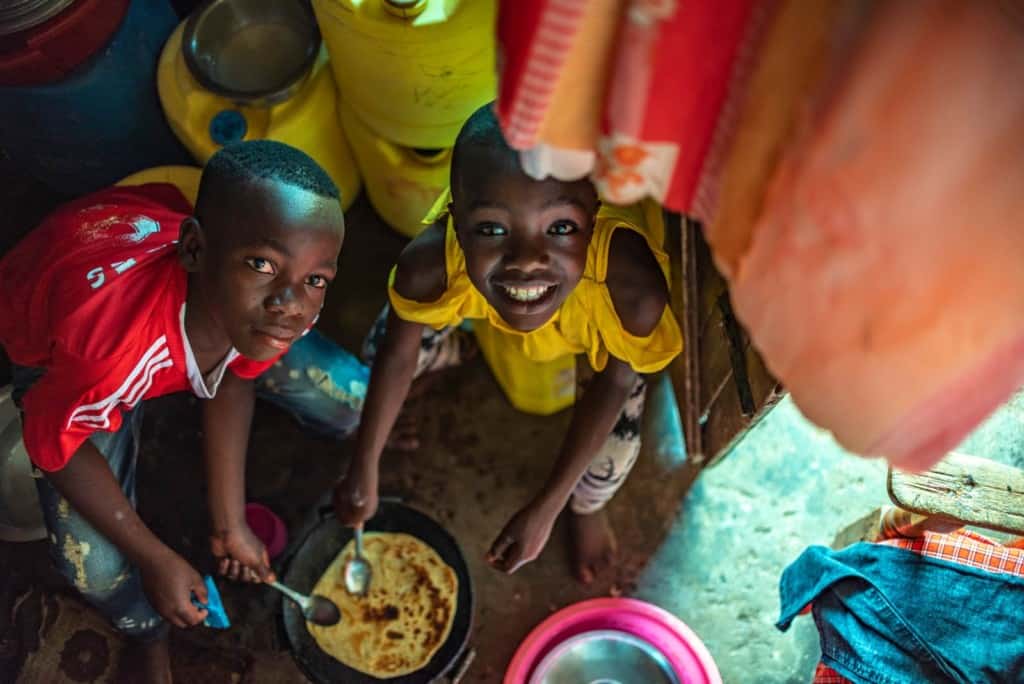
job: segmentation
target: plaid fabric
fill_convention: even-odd
[[[897,537],[882,539],[876,543],[904,549],[924,556],[961,564],[989,572],[1009,574],[1024,577],[1024,538],[1017,538],[1004,545],[984,536],[962,528],[951,533],[943,534],[925,531],[922,536],[913,538]],[[819,663],[813,679],[813,684],[851,684],[847,679],[823,663]],[[893,534],[905,521],[900,517],[905,515],[908,521],[910,514],[899,509],[887,512],[882,528],[883,537]]]
[[[921,537],[912,539],[900,538],[884,540],[878,543],[905,549],[926,556],[965,565],[990,572],[1010,574],[1024,577],[1024,549],[1016,548],[1009,548],[983,536],[966,530],[961,530],[946,535],[927,532]]]
[[[819,663],[815,672],[813,682],[815,684],[851,684],[847,679],[823,663]]]

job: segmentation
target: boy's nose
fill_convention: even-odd
[[[265,305],[268,310],[279,312],[285,315],[294,315],[302,312],[302,302],[292,287],[287,286],[279,289],[268,296]]]

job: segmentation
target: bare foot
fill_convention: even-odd
[[[592,582],[596,576],[613,563],[617,548],[616,539],[603,510],[585,515],[569,512],[571,554],[574,575],[579,581],[585,584]]]
[[[118,681],[127,684],[172,684],[172,680],[168,637],[164,637],[151,642],[141,642],[129,639],[125,643]]]

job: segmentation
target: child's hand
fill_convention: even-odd
[[[210,535],[211,553],[219,560],[218,573],[233,580],[240,580],[254,583],[275,581],[276,577],[269,566],[269,559],[265,546],[255,535],[246,524],[218,534]]]
[[[492,546],[487,556],[487,562],[497,569],[511,574],[523,565],[535,559],[542,551],[550,535],[557,513],[553,515],[545,508],[537,504],[532,504],[518,511],[506,525]]]
[[[343,525],[354,527],[361,525],[375,514],[378,506],[377,477],[376,472],[365,473],[359,468],[352,465],[345,477],[336,484],[333,496],[333,501],[337,518]]]
[[[155,610],[167,621],[177,627],[184,628],[196,625],[205,619],[208,611],[196,607],[191,600],[193,594],[205,605],[208,600],[207,591],[203,579],[195,569],[183,558],[169,549],[166,553],[150,559],[148,563],[139,567],[144,593]]]

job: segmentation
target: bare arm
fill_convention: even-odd
[[[209,508],[213,534],[220,534],[244,524],[245,486],[245,462],[254,404],[254,389],[252,381],[242,379],[227,371],[213,399],[203,402],[203,443],[208,483]]]
[[[124,494],[105,459],[91,442],[85,441],[64,468],[46,475],[49,481],[92,526],[106,537],[134,565],[140,568],[145,592],[156,611],[175,626],[184,627],[196,624],[204,618],[206,612],[197,610],[189,600],[194,592],[204,604],[207,599],[202,578],[187,562],[155,536],[138,515]]]
[[[142,566],[151,559],[174,552],[157,538],[140,518],[124,494],[105,459],[91,442],[85,441],[64,468],[58,471],[47,473],[46,477],[83,517],[109,540],[135,565]]]
[[[385,338],[378,351],[371,375],[356,440],[356,450],[348,471],[335,490],[334,503],[339,520],[344,524],[358,526],[375,514],[378,499],[379,463],[383,449],[410,388],[415,371],[423,325],[404,321],[390,310]]]
[[[372,370],[362,417],[356,440],[356,463],[363,468],[377,468],[382,451],[411,385],[416,368],[423,325],[402,320],[392,309],[388,315],[386,335],[379,350]]]
[[[380,346],[372,369],[357,436],[355,454],[346,474],[335,489],[334,502],[337,515],[342,524],[357,526],[372,516],[376,509],[380,457],[408,393],[415,374],[424,325],[403,320],[391,309],[388,315],[384,339]],[[443,293],[445,284],[444,229],[434,225],[415,239],[400,256],[395,279],[395,289],[403,297],[417,301],[435,301]]]
[[[557,461],[548,479],[537,498],[538,502],[554,517],[560,512],[567,502],[573,490],[598,451],[607,440],[637,379],[637,374],[623,361],[610,357],[604,370],[596,374],[575,408],[571,422]]]
[[[492,546],[487,560],[499,569],[510,573],[536,558],[544,548],[555,520],[568,501],[576,485],[597,452],[608,437],[636,380],[636,375],[629,365],[615,358],[610,358],[604,370],[596,375],[577,405],[558,458],[547,481],[537,496],[511,519]]]
[[[252,533],[245,520],[245,465],[255,397],[253,381],[240,378],[229,370],[224,376],[214,398],[203,403],[203,440],[208,486],[208,503],[211,520],[211,550],[219,560],[219,572],[233,579],[268,580],[274,579],[264,545]]]

